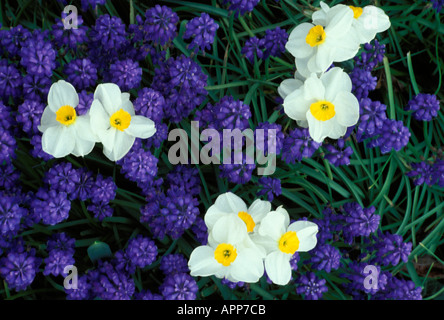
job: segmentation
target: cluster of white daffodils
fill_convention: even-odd
[[[296,72],[294,79],[285,79],[277,90],[284,100],[284,112],[291,118],[297,121],[298,125],[309,128],[310,137],[317,142],[322,142],[326,137],[337,139],[344,135],[348,127],[355,125],[359,119],[359,104],[355,96],[351,92],[352,87],[350,78],[342,69],[331,66],[335,62],[341,62],[351,59],[358,53],[360,46],[373,40],[377,33],[387,30],[390,26],[390,20],[383,10],[371,5],[361,8],[340,4],[330,7],[321,1],[321,8],[312,14],[312,23],[301,23],[291,33],[285,48],[295,57]]]
[[[128,92],[123,94],[117,84],[107,83],[98,85],[94,93],[94,99],[90,109],[86,115],[77,115],[76,108],[79,103],[78,94],[73,86],[64,80],[60,80],[52,85],[48,94],[48,105],[43,112],[39,129],[42,133],[42,150],[56,158],[61,158],[71,154],[75,156],[84,156],[91,152],[96,142],[102,143],[105,156],[112,161],[118,161],[126,155],[134,144],[136,138],[146,139],[155,134],[156,130],[154,122],[147,118],[136,114]]]
[[[270,202],[257,199],[248,207],[241,198],[230,192],[219,195],[215,202],[207,211],[204,218],[208,231],[208,244],[195,248],[191,254],[188,265],[192,276],[214,276],[234,282],[242,282],[253,283],[258,281],[263,276],[264,270],[272,282],[279,285],[285,285],[290,281],[292,270],[290,264],[290,259],[295,252],[305,252],[311,250],[316,246],[318,227],[315,223],[307,221],[298,221],[291,223],[288,212],[281,207],[272,212]]]

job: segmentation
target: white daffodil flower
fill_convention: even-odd
[[[375,37],[377,33],[383,32],[390,28],[391,24],[389,18],[382,9],[372,5],[369,5],[364,7],[360,7],[337,5],[330,8],[326,3],[320,2],[321,9],[313,13],[312,17],[313,23],[322,25],[327,23],[327,14],[337,6],[345,7],[352,11],[354,19],[353,19],[349,34],[349,37],[353,38],[360,44],[370,43]]]
[[[248,208],[244,201],[238,196],[230,192],[228,192],[218,196],[214,204],[209,207],[204,217],[204,220],[208,229],[211,230],[217,221],[222,217],[228,215],[232,215],[244,222],[248,232],[251,233],[257,227],[264,216],[271,211],[271,202],[256,199]]]
[[[253,283],[258,281],[262,276],[264,272],[263,258],[257,250],[244,246],[245,240],[248,236],[244,222],[233,215],[225,215],[216,221],[211,231],[212,235],[211,240],[207,245],[197,247],[192,252],[188,264],[191,276],[210,276],[214,275],[218,278],[225,278],[230,281],[235,282],[243,281],[241,282]]]
[[[307,121],[310,135],[314,141],[320,143],[327,137],[334,139],[338,139],[346,133],[347,128],[356,124],[359,119],[359,103],[356,97],[351,93],[352,85],[350,78],[341,68],[335,67],[324,73],[319,77],[314,73],[306,79],[303,85],[291,93],[285,96],[283,105],[285,113],[291,118],[298,121]]]
[[[74,87],[69,83],[63,80],[61,80],[51,85],[48,95],[48,104],[43,113],[38,128],[42,133],[42,150],[56,158],[61,158],[71,154],[78,157],[86,155],[91,152],[94,147],[96,139],[90,128],[89,115],[78,116],[75,109],[79,103],[79,97]]]
[[[357,53],[359,49],[359,43],[357,43],[355,38],[349,36],[349,31],[352,25],[354,19],[352,10],[346,6],[342,5],[338,5],[325,12],[324,24],[308,23],[301,23],[290,33],[288,41],[285,47],[295,58],[296,67],[299,73],[305,77],[309,77],[311,73],[323,73],[330,67],[333,62],[340,62],[348,60],[354,57]]]
[[[265,259],[265,271],[272,282],[279,285],[286,285],[291,279],[292,269],[289,261],[295,252],[306,252],[311,250],[316,246],[317,242],[316,235],[318,231],[318,226],[314,223],[307,221],[297,221],[290,224],[290,219],[287,211],[281,207],[273,211],[269,212],[263,219],[257,234],[254,235],[254,241],[265,248],[267,255]]]
[[[122,93],[120,89],[116,84],[111,83],[99,84],[95,91],[93,101],[90,110],[90,120],[91,128],[96,135],[98,139],[103,145],[103,153],[112,161],[118,161],[126,155],[134,144],[136,138],[146,139],[154,135],[156,131],[154,122],[150,119],[140,115],[135,115],[134,107],[130,99],[129,93]]]

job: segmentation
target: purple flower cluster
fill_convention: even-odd
[[[296,161],[300,162],[304,158],[310,158],[318,149],[322,144],[314,141],[310,136],[307,128],[295,128],[288,133],[285,137],[283,145],[282,158],[286,163],[295,163]]]
[[[159,91],[165,98],[165,110],[166,118],[172,122],[177,123],[187,116],[198,106],[204,101],[208,93],[205,88],[207,85],[207,75],[203,73],[201,67],[193,60],[181,54],[178,58],[170,57],[167,61],[160,63],[158,68],[156,68],[152,86],[153,89]]]
[[[440,187],[444,187],[444,160],[439,159],[431,163],[423,161],[416,163],[411,163],[411,170],[405,174],[413,179],[414,185],[423,185],[424,183],[430,186],[437,185]]]
[[[285,51],[285,46],[288,40],[288,33],[283,29],[277,27],[274,29],[267,29],[263,38],[259,38],[256,36],[251,37],[246,41],[244,46],[240,52],[251,62],[249,63],[254,63],[255,56],[258,59],[266,59],[269,57],[280,57]]]
[[[321,299],[324,293],[328,291],[328,287],[326,285],[326,279],[320,279],[316,274],[312,272],[308,272],[308,273],[300,275],[296,282],[297,287],[296,288],[296,294],[303,295],[306,300],[317,300]]]
[[[207,13],[202,13],[201,15],[192,19],[186,24],[186,28],[183,37],[184,40],[192,39],[188,47],[196,52],[196,51],[200,50],[203,52],[210,49],[219,26]]]
[[[404,126],[403,122],[391,119],[385,119],[381,127],[375,133],[375,139],[371,140],[366,146],[371,148],[375,147],[379,147],[383,154],[387,153],[393,150],[399,151],[408,144],[411,134],[408,128]]]
[[[75,252],[75,239],[71,238],[64,233],[59,233],[53,235],[47,242],[48,257],[44,259],[45,267],[43,273],[45,276],[50,275],[57,276],[61,275],[66,277],[67,273],[65,273],[65,267],[75,265],[75,260],[73,256]]]
[[[337,149],[334,145],[330,144],[325,144],[324,146],[327,152],[325,156],[325,157],[329,162],[335,166],[348,165],[350,164],[350,157],[353,153],[353,149],[349,146],[345,147],[345,143],[344,139],[338,139],[337,142]]]
[[[406,110],[412,111],[412,115],[416,120],[423,121],[430,121],[438,116],[438,113],[440,109],[440,103],[436,96],[432,94],[428,94],[420,93],[412,98],[407,105]]]
[[[261,0],[223,0],[221,4],[229,4],[229,10],[235,12],[237,16],[237,14],[243,15],[249,12],[253,11],[256,6],[260,1]]]

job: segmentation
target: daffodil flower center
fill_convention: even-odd
[[[284,234],[281,237],[279,241],[279,248],[281,252],[289,254],[293,254],[298,250],[299,246],[299,240],[295,231],[289,231]]]
[[[335,109],[334,105],[330,102],[326,101],[319,101],[310,105],[310,111],[314,118],[320,121],[326,121],[334,117],[335,115]]]
[[[363,11],[364,10],[360,7],[349,6],[353,11],[354,15],[354,18],[357,19],[362,15]]]
[[[323,27],[319,25],[312,27],[309,31],[306,37],[306,42],[312,47],[318,46],[324,42],[326,38],[326,34]]]
[[[255,225],[255,223],[251,215],[246,212],[242,211],[241,210],[238,214],[238,217],[242,219],[245,223],[247,227],[247,232],[253,232]]]
[[[121,131],[123,131],[129,127],[131,120],[131,115],[126,111],[122,109],[121,109],[116,112],[110,117],[110,125],[115,128]]]
[[[216,248],[214,252],[214,256],[217,262],[221,263],[224,266],[229,266],[236,259],[237,255],[236,249],[235,249],[233,245],[224,243],[220,243]]]
[[[74,108],[68,105],[67,105],[60,107],[56,112],[56,120],[62,124],[66,126],[68,126],[72,124],[76,121],[76,116],[77,118],[76,112]]]

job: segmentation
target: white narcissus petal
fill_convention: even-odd
[[[314,50],[306,41],[306,38],[308,34],[310,29],[314,26],[313,24],[304,22],[295,27],[290,34],[287,42],[285,46],[286,50],[290,52],[294,57],[300,59],[305,58],[313,54]]]
[[[300,74],[303,78],[305,78],[309,77],[311,73],[312,73],[308,67],[308,64],[311,59],[312,61],[313,56],[313,55],[303,59],[295,59],[295,63],[297,71],[296,72]]]
[[[128,134],[138,138],[146,139],[154,135],[156,131],[155,123],[150,119],[143,116],[136,115],[132,115],[134,116],[131,116],[131,121],[129,127],[124,132]]]
[[[91,128],[90,118],[89,114],[85,114],[87,115],[78,116],[74,125],[76,130],[77,136],[82,139],[87,141],[98,142],[98,138]]]
[[[289,117],[294,120],[306,120],[306,113],[310,106],[313,101],[309,101],[305,100],[304,95],[304,91],[303,86],[287,96],[284,100],[283,105],[285,114]]]
[[[352,25],[354,17],[353,11],[347,6],[341,4],[331,7],[326,14],[326,28],[325,26],[326,37],[341,37],[345,33],[349,31]]]
[[[125,111],[126,111],[132,116],[136,115],[135,114],[135,110],[133,104],[129,99],[129,93],[127,97],[124,92],[123,94],[122,92],[122,101],[121,108]]]
[[[237,214],[238,212],[243,211],[247,211],[247,207],[244,201],[238,196],[230,192],[228,192],[218,196],[215,203],[219,208],[226,208],[223,210],[230,211]]]
[[[88,154],[92,151],[95,145],[96,144],[92,141],[85,140],[80,138],[77,138],[76,141],[75,146],[72,152],[73,155],[77,157],[83,157]]]
[[[49,106],[45,108],[41,117],[40,124],[38,127],[39,131],[44,132],[47,128],[60,125],[60,123],[56,120],[56,116],[55,112],[53,112]]]
[[[347,126],[340,125],[336,120],[338,118],[334,118],[330,120],[331,122],[335,124],[331,126],[331,130],[328,136],[329,138],[334,139],[338,139],[342,137],[346,134],[347,130]]]
[[[258,230],[259,235],[269,237],[273,240],[278,240],[281,236],[285,232],[288,225],[286,224],[287,218],[283,212],[279,211],[271,211],[262,219],[261,224]]]
[[[308,101],[315,100],[324,100],[325,90],[324,86],[321,80],[317,77],[315,73],[312,73],[309,78],[308,77],[304,83],[304,99]]]
[[[297,221],[293,223],[288,227],[288,231],[295,231],[299,240],[299,245],[298,252],[304,252],[312,250],[317,244],[317,239],[316,235],[318,231],[318,227],[315,223],[308,221]]]
[[[332,102],[335,98],[338,92],[344,91],[351,92],[352,88],[352,83],[350,78],[342,69],[338,67],[334,67],[327,72],[321,75],[320,79],[325,87],[325,100]]]
[[[105,110],[102,103],[99,100],[95,99],[92,103],[89,111],[90,121],[91,130],[95,133],[97,134],[99,131],[103,131],[107,130],[111,127],[110,122],[110,116]]]
[[[120,109],[122,102],[122,96],[120,88],[116,84],[110,83],[106,83],[102,84],[99,84],[96,89],[94,93],[94,99],[98,99],[101,103],[106,113],[110,116],[112,115]]]
[[[265,270],[268,276],[273,283],[280,285],[286,285],[291,279],[291,271],[292,273],[290,262],[291,254],[286,254],[276,251],[269,254],[265,259]]]
[[[220,271],[223,267],[223,265],[217,262],[214,257],[214,249],[208,246],[199,246],[193,250],[191,254],[188,262],[188,266],[190,270],[190,275],[193,276],[204,276],[202,277],[214,275],[221,272]]]
[[[332,131],[332,127],[334,123],[334,118],[324,121],[317,120],[312,114],[310,110],[308,110],[306,115],[309,126],[309,133],[311,137],[314,141],[319,143],[323,142],[324,139],[329,136],[330,132]]]
[[[256,224],[257,224],[262,220],[265,215],[271,211],[271,204],[269,201],[265,201],[260,199],[256,199],[248,208],[248,212],[251,216]]]
[[[335,50],[336,45],[337,45],[335,41],[328,39],[326,39],[325,43],[318,47],[317,53],[312,60],[309,60],[308,68],[311,72],[320,73],[324,72],[331,66],[334,61],[337,61],[334,56]]]
[[[69,83],[63,80],[59,80],[59,81],[51,85],[50,89],[48,93],[48,105],[53,112],[57,112],[61,106],[69,106],[75,109],[79,103],[79,98],[75,88]]]
[[[107,130],[96,131],[95,133],[97,136],[99,141],[103,144],[104,150],[104,151],[107,150],[107,153],[111,153],[111,152],[114,147],[114,143],[117,132],[117,129],[111,128]]]
[[[243,242],[248,235],[246,226],[244,222],[236,215],[225,215],[216,221],[216,222],[211,230],[211,235],[216,243],[229,243],[234,245]]]
[[[382,9],[371,5],[364,7],[361,16],[357,19],[355,19],[353,26],[359,42],[362,44],[371,42],[375,37],[377,33],[383,32],[390,28],[391,24],[390,19]]]
[[[349,92],[342,91],[337,94],[335,98],[332,102],[335,107],[335,111],[336,113],[335,117],[338,123],[343,126],[350,127],[354,125],[358,122],[359,118],[359,103],[357,99],[353,94]]]
[[[127,134],[116,129],[111,129],[107,132],[114,131],[114,140],[112,148],[104,148],[104,154],[112,161],[117,161],[123,158],[129,151],[132,147],[135,141],[135,137]],[[103,141],[99,133],[99,137],[103,143]],[[112,137],[112,133],[108,136]]]
[[[43,132],[42,139],[42,150],[56,158],[61,158],[66,156],[70,154],[73,150],[76,142],[74,129],[71,128],[62,125],[58,126],[53,126],[48,128]]]
[[[302,81],[298,79],[285,79],[285,80],[281,82],[277,90],[280,96],[284,99],[291,93],[299,88],[303,85]]]
[[[238,254],[234,262],[232,263],[231,276],[238,281],[246,282],[251,283],[257,282],[262,276],[264,272],[264,267],[262,258],[259,256],[255,250],[246,248],[241,248],[238,250]]]

